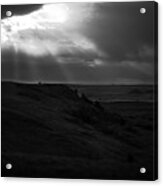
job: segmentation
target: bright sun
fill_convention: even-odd
[[[53,22],[59,23],[63,23],[67,21],[69,17],[69,8],[64,4],[50,4],[48,5],[44,5],[42,9],[42,10],[44,13],[45,17],[48,17],[49,20],[49,18],[52,19]]]

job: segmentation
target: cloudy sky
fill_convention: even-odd
[[[154,68],[154,2],[139,2],[135,3],[131,3],[63,3],[40,5],[20,5],[2,6],[1,21],[1,43],[2,63],[1,67],[2,80],[9,80],[29,82],[36,82],[40,81],[47,82],[94,84],[153,84]],[[146,8],[146,14],[140,14],[140,7]],[[12,17],[6,17],[6,11],[12,11]]]

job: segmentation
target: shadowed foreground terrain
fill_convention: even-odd
[[[106,179],[130,179],[151,180],[155,179],[154,172],[154,163],[153,142],[154,136],[153,119],[153,104],[152,87],[127,87],[119,86],[119,95],[116,96],[114,88],[118,88],[118,86],[112,87],[98,87],[76,86],[57,84],[22,84],[18,83],[2,82],[2,176],[41,177],[83,178]],[[6,163],[10,163],[14,166],[10,171],[5,168]],[[140,174],[139,169],[144,166],[148,171],[144,174]],[[102,89],[107,88],[107,93]],[[103,91],[106,95],[100,95]],[[140,96],[144,101],[138,99]]]

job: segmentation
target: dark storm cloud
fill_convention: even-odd
[[[131,54],[135,60],[143,61],[142,60],[139,55],[140,50],[145,46],[153,50],[154,40],[153,42],[154,32],[154,2],[139,2],[135,3],[108,3],[96,4],[96,12],[94,20],[90,24],[85,30],[85,34],[87,35],[95,41],[101,49],[107,53],[110,61],[119,62],[130,58]],[[147,10],[146,14],[140,14],[140,8],[143,7]],[[151,60],[148,55],[146,60]],[[142,56],[143,58],[146,56]]]
[[[2,20],[4,18],[6,18],[6,11],[11,11],[12,13],[12,15],[22,15],[27,14],[36,10],[42,7],[42,5],[38,4],[33,4],[29,5],[29,4],[27,5],[2,5],[1,8],[1,16]]]

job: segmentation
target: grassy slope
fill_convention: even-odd
[[[2,83],[2,176],[60,177],[84,178],[125,179],[152,179],[152,173],[153,169],[152,164],[153,157],[150,147],[152,147],[151,137],[152,135],[152,128],[146,128],[130,127],[129,123],[128,116],[124,116],[124,112],[119,115],[119,111],[116,113],[109,111],[116,106],[101,105],[90,101],[84,96],[79,97],[77,93],[65,85],[28,85],[9,83]],[[140,175],[139,168],[144,165],[149,170],[146,175]],[[5,170],[5,163],[10,162],[14,165],[12,170]],[[141,142],[142,139],[146,141]]]

